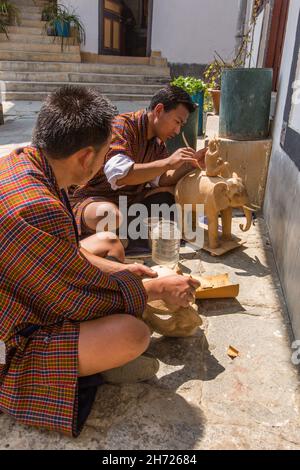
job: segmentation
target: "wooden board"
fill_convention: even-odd
[[[216,248],[210,248],[208,242],[208,232],[206,229],[204,239],[205,239],[203,248],[202,249],[208,252],[213,256],[221,256],[227,253],[245,245],[246,241],[239,238],[233,235],[232,237],[233,239],[229,241],[225,241],[221,239],[222,234],[220,233],[219,232],[220,243],[220,247]]]
[[[192,276],[201,282],[201,287],[197,289],[196,294],[196,299],[205,299],[228,298],[236,298],[239,294],[239,284],[232,284],[229,278],[229,274],[220,274],[222,275],[208,276]]]

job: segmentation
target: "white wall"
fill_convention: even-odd
[[[268,44],[268,39],[270,26],[271,16],[271,7],[269,3],[268,3],[258,16],[256,20],[256,24],[254,29],[252,32],[251,40],[248,46],[247,51],[249,55],[246,60],[246,67],[263,67],[266,51]],[[249,1],[248,4],[247,19],[247,23],[245,27],[245,34],[254,26],[251,21],[252,17],[253,5],[253,1]]]
[[[296,131],[296,132],[300,133],[300,51],[299,51],[297,68],[296,77],[294,85],[295,95],[295,101],[292,105],[291,113],[290,116],[289,127]]]
[[[300,0],[293,0],[290,5],[287,29],[279,81],[279,87],[275,125],[273,134],[274,140],[266,194],[265,209],[265,216],[269,230],[272,244],[277,265],[294,331],[296,337],[300,340],[300,318],[299,295],[300,265],[300,213],[299,209],[300,193],[300,174],[296,166],[281,148],[280,139],[285,106],[287,95],[298,20],[300,8]]]
[[[81,46],[81,50],[87,52],[98,53],[98,49],[99,13],[98,8],[99,0],[62,0],[61,3],[72,10],[73,9],[75,10],[76,14],[78,14],[85,28],[86,36],[86,44]]]
[[[206,64],[212,61],[215,49],[219,54],[226,59],[230,59],[234,53],[236,42],[237,25],[239,10],[239,0],[154,0],[153,22],[152,35],[152,50],[158,50],[162,51],[162,55],[167,58],[169,62],[192,64],[190,63]]]

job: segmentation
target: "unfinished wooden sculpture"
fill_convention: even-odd
[[[181,307],[174,309],[174,307],[167,305],[162,301],[156,301],[148,304],[144,312],[142,319],[152,330],[166,337],[189,337],[194,335],[197,331],[198,327],[202,325],[202,321],[198,313],[197,305],[191,305],[185,309]],[[169,318],[163,320],[160,316],[168,316]]]
[[[220,156],[220,144],[219,140],[215,138],[209,141],[208,148],[205,157],[206,171],[206,175],[210,177],[214,177],[219,176],[226,178],[231,178],[232,174],[229,163],[224,161]]]
[[[239,246],[232,234],[232,208],[243,208],[244,213],[247,221],[246,225],[240,225],[240,229],[244,232],[250,230],[252,223],[252,212],[255,212],[255,208],[250,207],[247,191],[242,180],[237,174],[233,173],[232,178],[214,177],[209,176],[196,169],[184,176],[176,185],[175,193],[176,203],[180,205],[182,210],[182,215],[187,206],[192,211],[194,230],[195,231],[198,223],[197,218],[197,204],[204,204],[204,213],[207,219],[208,229],[208,240],[204,248],[212,254],[217,255],[221,255],[234,248]],[[218,221],[220,214],[222,219],[222,233],[219,238],[218,225]]]
[[[155,301],[149,303],[146,308],[142,317],[143,321],[154,331],[166,337],[189,337],[194,335],[197,331],[198,327],[202,325],[202,321],[198,313],[198,309],[196,305],[190,305],[189,307],[185,308],[168,305],[162,301]],[[156,266],[151,269],[157,272],[159,278],[173,275],[176,272],[167,267]],[[168,316],[167,320],[160,317]]]

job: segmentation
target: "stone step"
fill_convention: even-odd
[[[80,47],[77,45],[71,45],[64,43],[63,46],[63,50],[61,44],[55,43],[46,44],[18,42],[13,42],[9,40],[4,41],[0,43],[0,51],[14,51],[35,52],[61,53],[70,54],[68,53],[75,54],[80,54]]]
[[[34,0],[25,1],[27,0],[22,1],[18,0],[11,0],[11,2],[21,10],[26,9],[40,9],[42,12],[42,9],[48,5],[48,2],[46,1],[37,0],[33,1]]]
[[[114,83],[116,84],[106,83],[99,83],[95,84],[81,82],[80,85],[85,86],[91,86],[96,89],[101,93],[117,94],[121,92],[124,94],[137,94],[141,95],[145,94],[150,96],[157,92],[161,87],[161,85],[130,84]],[[48,93],[66,84],[67,83],[61,82],[33,82],[11,81],[5,81],[6,88],[6,92],[28,92],[37,93],[44,92]],[[69,84],[74,85],[78,85],[78,82],[68,82]]]
[[[40,30],[39,34],[34,34],[18,32],[17,33],[9,32],[9,39],[6,38],[5,34],[0,34],[0,43],[10,43],[15,44],[13,43],[24,44],[38,44],[57,45],[61,46],[62,41],[60,37],[47,36],[44,31],[42,35]],[[64,38],[64,45],[71,44],[69,45],[74,45],[74,38]]]
[[[44,26],[43,28],[38,27],[38,28],[33,27],[19,26],[10,26],[7,28],[9,36],[10,38],[11,34],[20,35],[25,35],[38,36],[45,35],[45,30]]]
[[[49,4],[48,0],[11,0],[11,2],[17,6],[19,8],[24,6],[24,7],[28,6],[29,7],[37,7],[35,6],[43,7]]]
[[[42,11],[41,10],[33,11],[29,11],[27,9],[21,10],[20,11],[20,17],[22,24],[24,20],[39,21],[41,21],[42,13]]]
[[[152,85],[164,86],[169,80],[165,77],[157,77],[141,75],[108,74],[102,74],[83,72],[79,73],[59,72],[28,72],[0,71],[0,80],[14,82],[14,81],[21,82],[50,82],[59,82],[90,83],[90,84],[97,83],[119,84],[121,87],[123,84]]]
[[[170,78],[170,70],[166,67],[156,67],[148,65],[118,65],[114,64],[82,63],[66,62],[62,63],[48,62],[41,62],[36,59],[37,61],[25,62],[26,59],[15,60],[7,59],[0,59],[0,70],[3,71],[28,72],[51,72],[86,73],[118,74],[129,75],[141,75],[155,77],[165,77],[168,81]]]
[[[40,21],[36,20],[24,19],[21,18],[21,26],[33,27],[38,28],[45,29],[45,26],[46,22],[39,20]]]
[[[19,50],[14,51],[10,51],[0,50],[0,61],[21,61],[28,62],[32,61],[34,62],[38,61],[42,63],[45,62],[66,62],[81,63],[81,57],[79,53],[59,53],[35,52],[17,51]]]
[[[22,4],[18,4],[20,5],[16,5],[19,10],[22,14],[24,12],[41,13],[44,7],[45,6],[29,4],[28,5]]]
[[[47,97],[48,93],[44,92],[8,92],[5,96],[6,101],[43,101]],[[150,101],[153,95],[124,94],[110,94],[106,93],[105,95],[112,101]]]

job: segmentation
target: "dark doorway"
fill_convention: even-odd
[[[99,53],[103,54],[138,57],[146,57],[151,55],[151,41],[152,19],[153,0],[100,0],[100,44]]]

